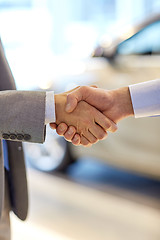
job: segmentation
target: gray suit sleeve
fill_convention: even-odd
[[[43,143],[45,140],[45,108],[46,92],[36,91],[24,91],[8,90],[6,91],[1,91],[0,94],[0,138],[13,141],[26,141],[30,142]]]

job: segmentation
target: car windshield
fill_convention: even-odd
[[[151,24],[144,28],[140,31],[134,35],[130,38],[119,44],[117,49],[117,53],[120,54],[125,55],[144,54],[159,54],[160,52],[160,21],[158,21]]]

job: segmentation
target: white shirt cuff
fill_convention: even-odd
[[[49,123],[54,122],[56,121],[55,112],[55,106],[54,95],[54,91],[50,91],[46,92],[46,101],[45,116],[45,125]]]
[[[139,83],[139,84],[130,85],[129,87],[131,98],[135,116],[137,118],[143,117],[160,115],[160,79],[156,79],[151,81]]]

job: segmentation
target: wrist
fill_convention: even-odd
[[[113,92],[114,105],[117,106],[117,111],[119,111],[120,115],[119,113],[120,119],[118,120],[131,116],[135,115],[134,114],[131,98],[130,94],[129,87],[123,87],[115,90],[113,90],[114,94]]]
[[[63,117],[65,110],[64,112],[66,101],[66,95],[64,94],[55,94],[55,99],[54,97],[55,103],[55,110],[56,120],[56,124],[58,124],[62,121],[60,120],[64,118]]]

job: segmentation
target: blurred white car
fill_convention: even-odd
[[[75,147],[61,139],[62,142],[59,142],[60,150],[57,146],[58,136],[54,137],[52,133],[48,133],[48,139],[43,146],[39,145],[36,147],[41,154],[33,156],[33,148],[29,155],[29,144],[26,152],[28,157],[34,166],[39,169],[47,171],[50,171],[58,169],[65,169],[72,160],[85,156],[91,156],[105,162],[118,167],[153,177],[160,178],[160,117],[149,117],[139,119],[129,118],[122,121],[118,124],[119,130],[114,134],[110,134],[107,139],[96,144],[92,148]],[[83,62],[84,69],[83,73],[75,76],[71,76],[70,79],[75,79],[72,82],[80,85],[96,83],[100,87],[107,89],[111,89],[120,87],[139,82],[160,78],[160,14],[136,26],[132,26],[128,31],[123,33],[118,38],[113,40],[109,38],[101,42],[92,55],[100,58],[92,58]],[[49,163],[47,168],[46,165],[46,156],[48,156]],[[52,136],[52,144],[49,136]],[[56,140],[56,145],[53,144]]]

